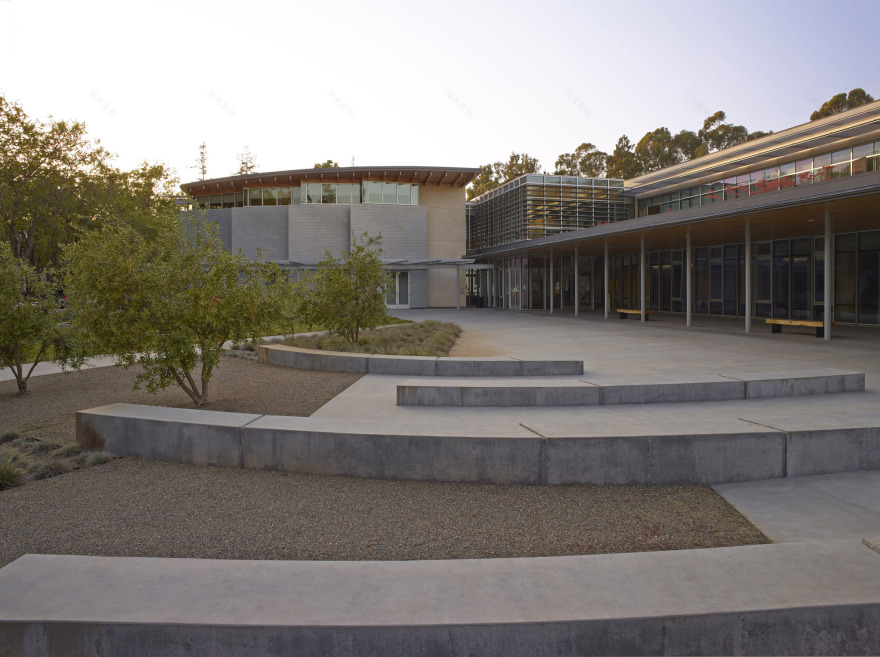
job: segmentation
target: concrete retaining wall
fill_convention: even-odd
[[[842,428],[807,431],[604,437],[583,435],[558,437],[414,435],[393,424],[373,423],[368,431],[351,424],[307,418],[250,415],[120,404],[77,412],[77,441],[86,448],[183,463],[267,469],[314,474],[410,480],[532,484],[711,484],[880,468],[880,427],[854,429]]]
[[[518,407],[545,406],[577,406],[741,400],[745,399],[865,391],[865,373],[823,369],[787,373],[780,375],[760,374],[747,378],[718,377],[713,381],[658,383],[617,385],[601,385],[590,381],[520,382],[516,385],[446,381],[437,383],[405,382],[397,386],[397,405],[404,406]]]
[[[583,375],[583,361],[548,361],[488,358],[484,359],[373,355],[302,349],[281,345],[259,345],[259,357],[261,361],[273,365],[309,370],[365,373],[391,375],[416,376],[540,376]]]

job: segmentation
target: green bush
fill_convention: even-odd
[[[422,322],[402,324],[362,332],[357,348],[353,350],[348,342],[339,336],[326,334],[311,336],[292,337],[284,340],[284,344],[302,348],[336,351],[352,351],[390,355],[436,356],[447,356],[461,332],[460,327],[453,323],[426,320]]]
[[[0,490],[16,486],[20,484],[22,474],[20,470],[14,466],[8,458],[0,459]]]

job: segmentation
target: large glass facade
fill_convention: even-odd
[[[468,277],[469,304],[529,310],[548,310],[551,297],[554,309],[572,309],[576,293],[580,308],[603,308],[604,264],[601,256],[579,256],[577,266],[572,256],[529,256],[491,260],[496,270],[477,270]],[[819,235],[752,243],[752,316],[758,318],[777,318],[820,321],[824,319],[824,237]],[[880,230],[839,234],[834,239],[833,305],[835,322],[880,326]],[[698,314],[742,317],[745,313],[745,243],[732,243],[693,249],[693,313]],[[686,300],[685,251],[679,249],[647,252],[645,283],[646,308],[655,311],[684,312]],[[638,309],[640,264],[638,253],[612,254],[609,260],[609,285],[610,309]]]
[[[874,142],[847,148],[767,168],[763,168],[716,182],[691,187],[640,200],[638,213],[640,217],[758,195],[804,185],[809,185],[880,170],[880,142]]]
[[[623,180],[599,179],[529,174],[516,179],[473,200],[467,208],[467,248],[473,251],[527,239],[533,239],[633,218],[634,208],[633,200],[623,195]]]

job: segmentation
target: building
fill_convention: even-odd
[[[474,261],[462,258],[466,249],[465,188],[480,172],[479,168],[416,167],[337,167],[248,174],[188,183],[181,188],[207,210],[208,218],[218,224],[224,245],[254,258],[258,249],[266,251],[267,258],[295,271],[312,268],[324,257],[326,249],[337,257],[362,233],[381,237],[387,268],[393,275],[394,285],[387,296],[390,308],[453,307],[463,303],[464,267]]]
[[[468,257],[491,269],[468,272],[468,296],[474,304],[514,309],[557,310],[604,309],[605,317],[619,309],[638,310],[644,322],[646,311],[682,313],[689,326],[693,314],[738,317],[750,331],[753,319],[778,319],[823,322],[826,340],[831,335],[831,323],[880,325],[880,101],[799,126],[626,181],[546,176],[523,176],[468,203]]]

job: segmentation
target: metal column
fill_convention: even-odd
[[[603,299],[604,313],[604,317],[607,321],[609,314],[609,252],[607,240],[604,245],[604,259],[603,263],[604,269],[604,295]]]
[[[824,331],[824,340],[831,340],[833,304],[832,276],[833,266],[833,250],[832,245],[833,239],[831,225],[831,214],[827,209],[825,213],[824,262],[824,297],[823,301]]]
[[[686,234],[686,326],[691,328],[692,302],[692,260],[691,237],[691,233],[689,228]]]
[[[552,315],[553,313],[553,305],[555,290],[554,286],[553,269],[553,255],[552,250],[549,258],[550,266],[549,266],[550,284],[549,314]]]
[[[645,303],[645,276],[646,272],[645,263],[645,241],[644,237],[641,237],[640,242],[640,278],[639,283],[640,307],[640,320],[643,324],[646,320]]]
[[[460,266],[457,265],[456,268],[456,308],[459,312],[461,308],[460,300],[461,294],[461,271]]]
[[[752,281],[751,262],[751,235],[750,224],[746,222],[745,229],[745,332],[750,334],[751,326],[751,316],[752,312],[751,305]]]
[[[578,250],[575,246],[574,253],[574,316],[577,317],[579,313],[579,273]]]

